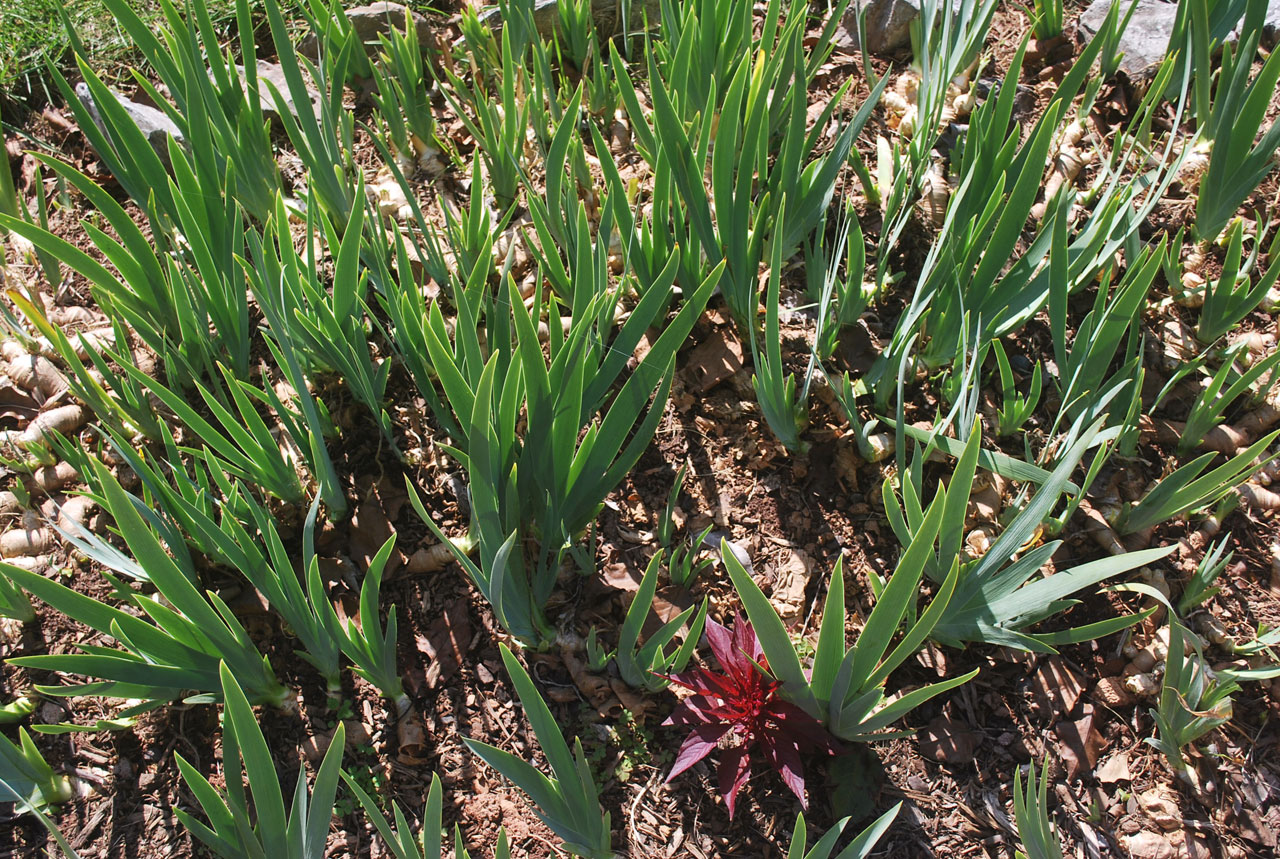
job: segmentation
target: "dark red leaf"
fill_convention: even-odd
[[[746,783],[749,777],[750,765],[747,746],[736,746],[726,750],[722,756],[719,771],[719,790],[724,799],[731,820],[734,814],[737,794]]]
[[[784,782],[800,800],[802,807],[807,809],[807,802],[805,796],[805,782],[798,744],[794,740],[771,733],[761,736],[761,744],[771,766],[778,771]]]
[[[717,709],[713,701],[705,696],[695,695],[689,697],[682,701],[662,725],[686,725],[693,726],[723,721],[714,715]]]
[[[727,669],[733,660],[733,650],[732,635],[728,629],[713,619],[708,617],[705,624],[705,632],[707,640],[718,663]]]
[[[754,668],[752,662],[763,665],[764,661],[763,651],[752,626],[740,613],[736,618],[733,633],[734,653],[740,664],[747,668]]]
[[[841,746],[822,724],[796,705],[783,701],[775,701],[769,705],[769,710],[783,731],[795,736],[805,750],[826,750],[833,754],[841,752]]]
[[[710,724],[697,726],[686,738],[679,751],[673,768],[665,780],[669,782],[675,777],[708,755],[711,751],[715,749],[720,738],[729,730],[731,726]]]
[[[672,681],[697,693],[682,701],[663,724],[688,726],[694,728],[683,744],[668,781],[708,754],[726,734],[732,734],[734,744],[723,752],[719,772],[720,791],[732,816],[737,793],[749,777],[749,755],[753,745],[762,744],[768,764],[778,771],[789,788],[805,803],[801,752],[813,751],[836,752],[841,748],[820,722],[798,707],[777,697],[781,684],[759,669],[765,666],[760,644],[749,622],[741,615],[736,617],[732,632],[714,621],[708,621],[707,632],[715,656],[727,673],[721,674],[702,669],[671,676]]]

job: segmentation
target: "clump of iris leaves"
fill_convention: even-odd
[[[60,72],[51,75],[104,167],[137,207],[133,213],[80,170],[38,153],[40,172],[83,198],[91,255],[51,231],[42,180],[34,207],[0,185],[0,228],[26,239],[47,283],[10,294],[9,335],[26,344],[46,338],[95,428],[73,439],[52,434],[18,452],[13,468],[71,462],[119,534],[65,533],[114,585],[106,603],[15,565],[0,568],[0,612],[30,623],[33,597],[98,633],[100,643],[11,663],[85,681],[37,687],[39,695],[125,699],[115,716],[83,730],[128,730],[144,712],[179,701],[222,708],[222,789],[178,756],[177,767],[200,808],[176,812],[192,835],[218,856],[323,857],[336,793],[344,782],[395,857],[439,857],[447,849],[438,777],[417,824],[343,772],[341,726],[311,781],[301,776],[288,804],[252,706],[285,707],[297,698],[201,572],[212,567],[241,574],[285,624],[337,707],[348,667],[384,695],[393,719],[411,710],[396,652],[397,611],[379,598],[393,536],[364,571],[357,621],[336,611],[316,558],[315,528],[348,515],[350,496],[330,450],[342,433],[316,381],[337,380],[408,468],[388,384],[398,372],[428,405],[442,448],[467,475],[469,528],[446,535],[410,482],[411,502],[510,635],[501,655],[549,770],[474,738],[466,745],[524,791],[568,852],[612,857],[615,838],[578,740],[572,749],[515,653],[556,643],[562,621],[545,611],[566,564],[593,565],[585,543],[604,502],[648,448],[668,404],[678,355],[707,306],[720,303],[751,348],[757,409],[782,447],[804,456],[813,389],[828,388],[868,460],[894,449],[881,497],[901,553],[891,575],[869,578],[874,609],[849,641],[843,565],[834,565],[815,641],[793,639],[733,546],[721,558],[742,606],[731,631],[709,616],[706,600],[640,639],[660,577],[695,588],[703,535],[681,541],[666,511],[646,573],[621,629],[590,630],[589,663],[648,693],[676,682],[692,690],[671,719],[691,729],[671,776],[716,753],[730,811],[757,749],[804,803],[802,754],[883,740],[917,706],[972,679],[973,671],[900,692],[892,673],[925,646],[996,645],[1036,652],[1119,633],[1163,610],[1174,642],[1150,740],[1183,772],[1185,748],[1230,717],[1230,694],[1270,668],[1212,672],[1184,616],[1208,598],[1229,557],[1218,543],[1177,598],[1120,577],[1161,563],[1172,548],[1134,548],[1044,574],[1091,488],[1113,460],[1135,457],[1145,416],[1143,316],[1154,303],[1157,278],[1179,279],[1184,246],[1228,245],[1223,275],[1206,284],[1196,332],[1204,349],[1178,375],[1203,379],[1174,462],[1139,497],[1108,509],[1104,526],[1131,540],[1178,516],[1225,513],[1234,489],[1268,459],[1277,433],[1259,434],[1232,455],[1194,454],[1199,438],[1269,392],[1277,357],[1254,363],[1224,344],[1276,281],[1280,256],[1261,266],[1266,229],[1239,215],[1273,165],[1280,131],[1263,125],[1280,69],[1275,53],[1253,73],[1265,0],[1181,3],[1168,58],[1087,179],[1039,200],[1065,126],[1088,116],[1119,65],[1118,38],[1133,12],[1118,2],[1029,126],[1012,120],[1027,40],[976,105],[938,173],[939,142],[955,82],[982,66],[995,0],[961,0],[953,15],[928,2],[912,28],[914,133],[857,146],[889,83],[866,62],[814,113],[809,100],[850,2],[662,0],[648,29],[598,39],[588,0],[563,0],[552,38],[539,36],[529,2],[502,3],[496,29],[464,5],[456,43],[422,44],[412,23],[365,46],[337,4],[309,0],[302,11],[318,51],[304,58],[275,0],[262,4],[285,87],[257,79],[254,11],[240,0],[229,44],[200,0],[145,24],[124,0],[104,0],[149,68],[136,82],[182,132],[158,152],[82,56],[77,69],[99,110],[97,122]],[[0,737],[0,784],[74,856],[44,810],[72,795],[23,729],[16,744]],[[49,321],[37,291],[60,284],[67,268],[87,281],[114,337],[69,336]],[[980,473],[994,473],[1017,486],[985,551],[965,554],[966,513]],[[1142,230],[1193,152],[1207,155],[1189,235]],[[1015,812],[1027,856],[1062,856],[1047,810],[1045,775],[1015,783]],[[798,260],[805,273],[810,356],[800,374],[783,364],[782,277]],[[836,374],[836,349],[867,313],[881,313],[889,334],[865,375]],[[1073,626],[1060,616],[1108,584],[1163,603]],[[1021,390],[1005,348],[1033,318],[1047,320],[1053,348]],[[420,174],[445,169],[470,182],[466,206],[428,204]],[[810,845],[801,814],[788,856],[833,856],[847,820]],[[930,430],[907,426],[905,404],[922,385],[941,403]],[[940,175],[948,188],[944,218],[925,228],[915,204]],[[866,856],[895,819],[895,807],[841,849],[841,859]],[[1031,38],[1062,35],[1062,2],[1036,0]],[[919,271],[895,270],[903,237],[925,231],[929,247]],[[283,181],[268,108],[302,167],[301,183]],[[475,144],[470,160],[437,132],[442,115],[458,117]],[[991,362],[1004,399],[993,421],[978,413]],[[357,139],[377,147],[383,182],[357,167]],[[722,670],[688,668],[704,630]],[[634,151],[624,171],[608,139],[621,121]],[[347,109],[348,85],[373,95],[370,114]],[[24,721],[36,708],[28,697],[4,708],[6,721]],[[946,462],[944,481],[925,486],[928,459]],[[1263,632],[1246,653],[1268,655],[1273,636]],[[1152,122],[1168,108],[1177,117],[1169,133]],[[1243,18],[1240,43],[1214,51]],[[1000,438],[1022,439],[1023,456],[1006,453]],[[379,204],[399,191],[395,220]],[[112,462],[138,478],[127,490]]]

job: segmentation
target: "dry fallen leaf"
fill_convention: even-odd
[[[428,660],[424,680],[428,688],[435,688],[441,682],[448,679],[458,668],[469,649],[472,633],[466,599],[458,599],[451,602],[433,624],[426,635],[414,635],[419,650]]]
[[[1190,859],[1211,859],[1215,855],[1210,841],[1206,836],[1190,831],[1184,830],[1183,855]]]
[[[365,569],[381,547],[395,532],[392,522],[396,519],[407,497],[405,491],[384,480],[376,485],[362,488],[362,500],[350,521],[347,553]],[[398,545],[387,565],[384,575],[390,578],[406,558]]]
[[[964,722],[944,716],[940,716],[933,719],[926,728],[919,732],[920,750],[922,756],[933,760],[955,764],[972,761],[974,752],[978,743],[978,738]]]
[[[314,764],[318,764],[323,758],[331,745],[337,727],[309,736],[299,746],[307,760]],[[369,728],[360,721],[352,720],[344,720],[343,724],[345,728],[345,746],[349,748],[363,746],[369,742],[371,734]]]
[[[1030,678],[1030,687],[1035,696],[1034,704],[1039,711],[1045,715],[1066,716],[1073,712],[1084,688],[1078,675],[1067,667],[1061,657],[1052,656],[1042,662]]]
[[[939,678],[945,678],[948,674],[948,667],[949,661],[944,650],[932,642],[928,642],[916,655],[916,659],[923,667],[933,669]]]
[[[1146,817],[1167,833],[1181,828],[1183,819],[1176,800],[1162,785],[1138,794],[1136,798],[1139,806]]]
[[[601,718],[607,720],[618,715],[623,707],[607,678],[589,671],[585,662],[570,647],[562,646],[560,653],[564,665],[579,692],[595,707]]]
[[[1059,754],[1066,769],[1066,776],[1068,781],[1075,779],[1082,769],[1091,770],[1096,766],[1099,754],[1105,744],[1105,740],[1095,727],[1093,713],[1073,722],[1059,722],[1054,729],[1059,739]]]
[[[805,592],[815,564],[814,560],[801,549],[786,549],[777,568],[777,579],[772,593],[771,600],[783,622],[789,626],[795,626],[804,617]]]
[[[1123,839],[1132,859],[1175,859],[1178,853],[1168,839],[1158,833],[1144,830]]]
[[[1233,814],[1229,819],[1234,831],[1249,841],[1263,848],[1274,850],[1277,845],[1277,827],[1274,826],[1277,806],[1273,805],[1267,812],[1266,819],[1257,810],[1242,806],[1235,808]]]
[[[606,586],[625,592],[633,593],[638,590],[640,582],[640,573],[630,565],[620,562],[602,565],[601,576]]]
[[[1121,752],[1107,759],[1097,770],[1097,779],[1104,784],[1112,784],[1122,781],[1130,781],[1132,778],[1128,764],[1127,753]]]
[[[398,763],[408,766],[415,766],[427,763],[432,749],[427,743],[425,730],[420,715],[415,711],[408,714],[397,723],[397,741],[398,745],[397,758]]]
[[[693,389],[701,393],[705,393],[730,378],[743,367],[743,347],[731,329],[719,329],[690,353],[687,367],[694,384]]]

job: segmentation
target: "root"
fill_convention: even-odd
[[[14,557],[44,555],[57,548],[58,542],[57,535],[53,530],[43,527],[32,528],[18,527],[5,532],[0,537],[0,557],[9,558]]]
[[[88,421],[88,412],[79,404],[69,404],[43,412],[31,421],[26,428],[17,438],[19,444],[39,443],[46,442],[46,434],[56,432],[66,435],[75,432]]]
[[[57,516],[57,524],[62,530],[72,534],[83,534],[87,529],[87,523],[96,506],[94,501],[90,496],[78,495],[66,500],[58,509]]]
[[[44,466],[35,470],[32,474],[24,478],[24,485],[29,493],[51,495],[80,480],[80,475],[69,463],[60,462],[52,466]]]
[[[1249,437],[1238,429],[1227,425],[1221,425],[1212,428],[1200,438],[1198,446],[1204,449],[1233,456],[1240,448],[1246,447],[1250,442]],[[1144,442],[1154,440],[1165,446],[1175,446],[1181,443],[1185,435],[1186,424],[1182,422],[1142,416],[1140,420],[1140,429]]]
[[[945,221],[947,206],[951,192],[951,187],[942,166],[935,162],[926,174],[920,200],[918,204],[929,218],[933,226],[937,228],[942,227]]]
[[[42,405],[63,396],[70,388],[67,379],[50,360],[40,355],[29,354],[14,340],[4,342],[2,350],[5,360],[4,370],[17,386],[33,394]]]
[[[1243,416],[1236,424],[1236,429],[1249,438],[1255,438],[1259,437],[1271,429],[1275,424],[1280,423],[1280,409],[1269,398],[1251,412]]]
[[[438,543],[431,546],[417,550],[407,560],[403,568],[405,573],[414,574],[422,574],[438,572],[454,561],[454,555],[451,546],[446,543]]]
[[[1178,549],[1178,554],[1181,559],[1185,559],[1197,556],[1203,553],[1208,544],[1217,536],[1221,528],[1220,522],[1216,515],[1211,515],[1204,520],[1198,530],[1179,540]]]
[[[1098,545],[1110,554],[1116,556],[1126,554],[1127,550],[1104,515],[1085,499],[1080,505],[1080,511],[1089,520],[1089,524],[1086,528]]]
[[[1280,510],[1280,494],[1274,492],[1255,483],[1250,482],[1242,485],[1235,490],[1241,502],[1256,511],[1271,511]]]

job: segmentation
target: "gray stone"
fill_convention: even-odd
[[[1124,55],[1118,68],[1131,80],[1138,81],[1149,80],[1167,55],[1177,13],[1177,3],[1164,0],[1138,0],[1138,6],[1120,40],[1118,48]],[[1078,25],[1081,36],[1090,40],[1101,29],[1114,0],[1095,0],[1081,14]],[[1274,44],[1275,38],[1280,31],[1280,0],[1270,0],[1264,20],[1263,44]],[[1225,36],[1227,41],[1233,44],[1239,39],[1238,28],[1233,28]],[[1122,15],[1128,8],[1126,0],[1115,0],[1124,3],[1121,9]],[[1214,38],[1221,38],[1224,33],[1215,33]]]
[[[151,106],[133,101],[112,90],[112,94],[157,153],[167,167],[170,162],[168,148],[168,141],[171,137],[184,146],[185,141],[178,127],[163,111]],[[86,83],[82,82],[76,85],[75,90],[76,95],[85,106],[95,124],[106,134],[106,130],[102,115],[92,93]]]
[[[1280,0],[1270,0],[1264,20],[1264,33],[1261,43],[1268,47],[1274,47],[1280,38]]]
[[[854,0],[846,11],[837,34],[840,46],[851,49],[859,49],[858,30],[858,14],[865,12],[866,49],[879,55],[893,54],[910,45],[910,24],[920,13],[920,0]]]
[[[596,31],[602,37],[609,38],[623,34],[622,0],[592,0],[592,16]],[[545,39],[553,38],[560,23],[558,0],[533,0],[533,24],[539,35]],[[632,0],[630,8],[630,19],[626,29],[632,32],[639,32],[645,27],[646,18],[650,26],[656,26],[661,16],[660,0]],[[480,18],[494,28],[500,27],[502,22],[500,10],[497,6],[487,9]]]
[[[281,95],[285,107],[295,118],[299,116],[298,107],[293,98],[281,65],[265,61],[259,60],[257,64],[257,80],[263,114],[274,120],[279,119],[276,103],[267,82],[271,83]],[[303,75],[311,105],[314,114],[318,116],[321,94],[317,91],[304,70]],[[244,68],[237,65],[237,71],[243,76]]]
[[[1124,54],[1118,68],[1133,81],[1149,79],[1167,55],[1169,42],[1177,15],[1177,4],[1160,0],[1138,0],[1138,5],[1125,31],[1119,40],[1118,49]],[[1091,40],[1104,24],[1114,0],[1095,0],[1080,16],[1078,26],[1081,36]],[[1127,4],[1121,7],[1122,14],[1128,10]]]
[[[368,54],[373,55],[379,48],[379,35],[390,35],[393,29],[403,33],[406,28],[406,16],[410,16],[415,26],[419,45],[424,47],[433,40],[430,24],[426,17],[400,4],[392,2],[379,2],[349,9],[345,13],[356,35],[363,43]],[[298,53],[314,60],[317,55],[317,36],[310,32],[297,47]]]
[[[849,50],[858,50],[858,16],[861,10],[865,10],[865,25],[867,40],[867,50],[878,55],[894,55],[910,46],[910,25],[920,14],[921,0],[853,0],[846,12],[836,33],[836,46]],[[954,13],[960,9],[963,0],[952,0],[951,7]]]

